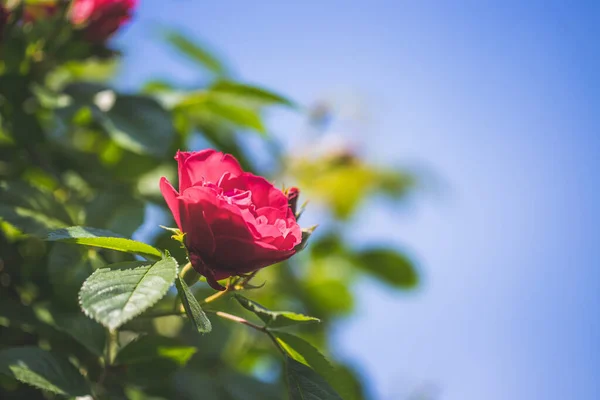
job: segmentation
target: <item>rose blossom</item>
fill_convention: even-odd
[[[163,177],[160,182],[160,188],[179,228],[185,235],[185,243],[192,265],[196,271],[205,276],[210,286],[218,290],[225,289],[216,281],[232,276],[249,273],[289,258],[296,252],[295,247],[301,243],[302,233],[285,194],[263,178],[244,171],[233,156],[209,149],[197,152],[178,152],[175,158],[178,162],[179,182],[179,192]]]
[[[132,11],[136,4],[136,0],[75,0],[72,7],[70,18],[72,23],[76,25],[86,25],[83,29],[84,37],[91,42],[98,43],[103,43],[125,23],[130,20]]]

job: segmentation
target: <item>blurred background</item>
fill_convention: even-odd
[[[325,128],[315,132],[302,115],[281,109],[269,112],[268,124],[279,141],[291,154],[323,140],[327,143],[347,143],[372,162],[399,165],[419,172],[426,183],[414,198],[393,209],[376,200],[352,222],[350,236],[403,247],[419,261],[422,278],[418,289],[401,294],[368,279],[357,284],[357,313],[336,324],[333,341],[335,355],[352,361],[367,377],[367,389],[376,399],[599,399],[600,282],[596,259],[599,190],[596,172],[600,164],[598,123],[600,50],[597,39],[600,14],[599,2],[395,2],[248,2],[231,0],[215,2],[145,0],[141,3],[134,22],[119,34],[115,43],[126,55],[116,82],[121,90],[138,90],[148,79],[167,78],[194,85],[198,76],[156,38],[161,27],[177,27],[218,51],[239,79],[266,86],[286,94],[305,107],[326,106],[332,115]],[[316,209],[306,213],[306,221],[316,221]],[[259,147],[252,158],[261,163]]]

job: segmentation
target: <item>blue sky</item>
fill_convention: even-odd
[[[118,82],[121,87],[133,89],[150,77],[171,77],[184,82],[194,82],[194,71],[155,41],[158,25],[180,25],[218,50],[244,80],[269,86],[307,105],[324,96],[334,95],[346,109],[354,96],[360,97],[366,115],[344,134],[363,147],[372,161],[425,167],[439,173],[446,186],[442,194],[425,193],[408,208],[373,207],[361,214],[357,226],[369,225],[364,239],[406,246],[419,257],[424,273],[423,288],[412,294],[398,294],[370,281],[359,284],[359,313],[336,330],[337,351],[363,366],[370,378],[372,392],[380,399],[399,399],[417,389],[434,387],[443,400],[570,399],[600,399],[600,275],[597,258],[600,192],[597,172],[600,166],[600,45],[600,2],[505,1],[499,2],[400,1],[250,2],[230,0],[217,2],[144,0],[135,21],[116,41],[127,54]],[[272,115],[271,127],[290,146],[298,141],[305,128],[300,117],[282,111]]]

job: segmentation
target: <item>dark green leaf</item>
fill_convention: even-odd
[[[265,322],[266,326],[270,328],[279,328],[289,326],[309,323],[320,322],[318,318],[308,316],[287,311],[271,311],[257,303],[238,294],[235,294],[235,298],[243,307],[252,312]]]
[[[176,49],[200,65],[216,75],[227,75],[227,70],[224,64],[214,55],[203,46],[195,42],[183,35],[173,31],[169,31],[166,36],[167,41]]]
[[[59,394],[71,396],[84,396],[90,394],[89,384],[73,365],[61,357],[36,347],[21,347],[19,348],[11,348],[0,351],[0,373],[16,379],[22,382],[41,389]]]
[[[338,373],[324,356],[314,347],[303,339],[291,334],[282,332],[278,332],[274,334],[278,343],[284,350],[290,358],[311,368],[328,382],[334,388],[342,395],[349,390],[343,379],[343,375]],[[350,396],[343,396],[345,398]]]
[[[25,233],[36,234],[42,234],[50,230],[60,228],[72,224],[71,218],[65,209],[63,205],[58,202],[51,193],[29,185],[22,182],[4,182],[0,184],[0,218],[10,223]]]
[[[86,279],[92,274],[94,270],[106,266],[101,257],[94,251],[78,246],[74,246],[64,243],[55,243],[50,251],[47,264],[49,281],[57,300],[67,307],[71,306],[78,310],[78,293],[81,286]]]
[[[418,275],[412,261],[407,256],[392,249],[386,248],[375,248],[358,252],[353,259],[355,265],[366,272],[391,285],[402,288],[412,288],[416,286],[418,282]]]
[[[160,358],[166,359],[172,361],[180,366],[186,365],[190,358],[196,353],[197,349],[194,347],[184,345],[176,339],[153,335],[146,335],[138,338],[120,350],[115,361],[118,364],[128,365],[131,364],[152,362]]]
[[[104,113],[98,114],[100,122],[112,138],[121,146],[133,152],[141,154],[149,154],[159,157],[163,157],[169,149],[174,135],[174,129],[169,112],[165,110],[153,99],[141,96],[117,95],[113,105]]]
[[[88,349],[89,351],[97,356],[102,356],[106,339],[106,330],[101,325],[79,313],[74,313],[70,314],[58,314],[54,315],[54,324],[59,330],[65,332]]]
[[[104,248],[140,255],[152,259],[158,259],[162,257],[162,253],[157,249],[147,244],[122,237],[110,231],[78,226],[61,229],[51,232],[47,235],[46,240],[64,242]]]
[[[290,358],[286,358],[286,377],[288,385],[289,395],[290,400],[343,400],[328,383],[319,375],[313,370],[305,365]]]
[[[177,263],[174,259],[169,257],[155,263],[147,262],[128,262],[111,265],[111,269],[105,268],[97,270],[86,280],[81,289],[79,297],[82,310],[89,316],[110,329],[115,329],[131,319],[139,315],[152,306],[165,295],[175,279],[177,274]]]
[[[178,276],[175,281],[179,296],[183,305],[189,320],[191,321],[199,333],[206,333],[212,331],[212,325],[193,294],[190,290],[185,281]]]

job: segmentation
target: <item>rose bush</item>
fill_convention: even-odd
[[[179,192],[163,177],[160,182],[160,189],[180,230],[185,234],[185,243],[192,265],[197,272],[205,276],[210,286],[218,290],[225,289],[216,281],[232,276],[249,273],[289,258],[296,252],[295,248],[301,243],[302,233],[292,209],[285,194],[263,178],[244,171],[233,156],[209,149],[197,152],[178,152],[176,156],[178,162]],[[297,189],[293,192],[297,197]]]

